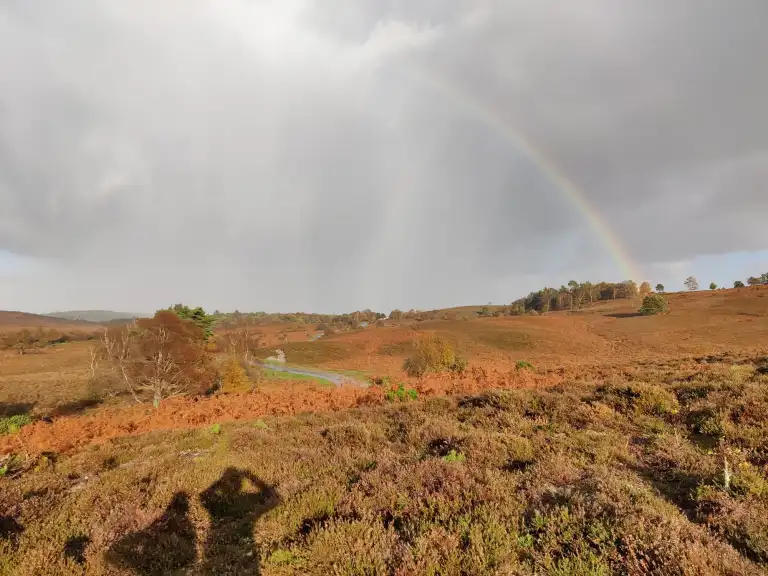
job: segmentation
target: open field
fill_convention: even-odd
[[[292,363],[348,373],[391,377],[384,386],[338,388],[270,373],[254,392],[165,399],[158,407],[137,404],[98,367],[91,371],[91,342],[70,343],[26,354],[0,353],[0,411],[46,417],[0,438],[0,487],[0,574],[553,574],[557,575],[648,574],[762,574],[768,565],[768,288],[669,294],[670,314],[648,317],[636,315],[637,302],[605,302],[577,313],[399,323],[352,331],[309,342],[312,330],[289,332],[300,336],[281,338],[284,327],[266,327]],[[434,333],[455,344],[470,366],[463,374],[431,374],[421,379],[407,378],[401,368],[415,337]],[[257,358],[275,351],[267,339]],[[389,392],[401,381],[404,394]]]

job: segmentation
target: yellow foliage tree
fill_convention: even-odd
[[[221,377],[221,392],[227,393],[248,392],[252,390],[254,386],[243,368],[236,357],[230,356],[224,362]]]

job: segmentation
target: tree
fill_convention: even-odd
[[[659,283],[660,284],[657,284],[655,289],[656,291],[657,292],[662,293],[666,290],[665,289],[664,285]]]
[[[624,298],[633,299],[638,296],[638,288],[635,282],[631,280],[627,280],[621,283],[621,291]]]
[[[168,309],[175,313],[182,319],[190,320],[203,331],[205,340],[207,340],[212,334],[212,328],[215,317],[207,314],[202,307],[197,307],[193,309],[183,304],[177,304]],[[241,318],[241,313],[236,310],[233,314],[233,319],[237,324]]]
[[[710,290],[716,290],[718,287],[717,283],[711,282],[709,286]]]
[[[651,287],[649,282],[645,281],[646,282],[642,282],[639,288],[639,295],[642,299],[643,298],[650,293],[652,292]]]
[[[699,289],[699,284],[696,278],[692,276],[691,276],[686,279],[684,283],[686,287],[687,287],[689,291],[695,291]]]
[[[665,312],[668,310],[668,305],[665,298],[658,294],[649,294],[644,298],[639,312],[644,315],[653,315]]]
[[[263,346],[263,337],[261,332],[256,330],[245,321],[239,323],[216,337],[217,348],[222,349],[218,345],[220,340],[228,353],[248,365],[250,364],[253,351]]]
[[[734,288],[744,288],[745,286],[743,282],[739,280],[738,280],[734,282]]]
[[[211,388],[215,378],[215,373],[206,350],[204,331],[191,320],[185,320],[171,310],[160,310],[153,318],[137,320],[133,325],[108,329],[102,337],[102,354],[110,360],[122,376],[127,388],[137,402],[151,399],[156,408],[163,399],[182,394],[204,391]]]

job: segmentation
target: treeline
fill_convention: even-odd
[[[68,342],[86,341],[98,339],[100,332],[89,332],[75,331],[65,332],[53,329],[47,329],[39,328],[35,330],[25,329],[15,332],[8,333],[0,336],[0,350],[16,350],[20,354],[24,354],[30,351]]]
[[[371,324],[388,317],[384,314],[367,309],[343,314],[320,314],[299,312],[295,313],[273,313],[259,312],[245,313],[237,311],[230,313],[214,312],[212,316],[215,326],[227,329],[245,324],[255,326],[276,324],[317,325],[319,329],[336,330],[359,327],[363,323]]]
[[[590,282],[580,283],[572,279],[567,285],[556,288],[543,288],[513,302],[508,309],[508,315],[519,315],[532,312],[543,313],[555,310],[577,310],[588,304],[592,304],[600,301],[622,299],[634,299],[652,292],[649,282],[643,282],[639,287],[633,280],[627,280],[619,283],[601,282],[594,284]]]

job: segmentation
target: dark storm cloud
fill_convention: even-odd
[[[506,284],[511,299],[535,282],[561,283],[566,271],[612,268],[611,256],[574,206],[504,133],[522,132],[547,160],[572,179],[611,225],[634,259],[649,266],[710,253],[766,248],[763,222],[767,213],[768,117],[762,112],[768,96],[767,40],[761,29],[768,10],[764,0],[703,0],[612,2],[607,0],[522,2],[294,1],[79,1],[63,4],[25,0],[0,6],[0,248],[53,263],[62,304],[110,295],[121,308],[151,309],[168,301],[187,300],[220,307],[343,310],[361,306],[424,306],[485,300],[485,286]],[[2,289],[22,306],[41,307],[45,294],[20,283]]]

